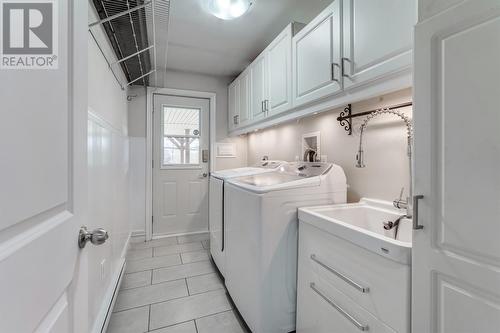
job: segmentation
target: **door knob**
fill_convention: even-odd
[[[79,232],[78,243],[78,244],[80,248],[84,248],[89,240],[93,245],[100,245],[106,242],[106,241],[109,237],[109,235],[107,231],[101,228],[94,229],[93,231],[89,232],[86,226],[82,226]]]
[[[200,176],[200,178],[207,178],[208,177],[208,173],[202,173]]]

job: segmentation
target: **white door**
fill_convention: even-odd
[[[0,69],[0,320],[0,332],[11,333],[51,332],[63,333],[74,332],[89,333],[87,313],[86,252],[79,249],[77,242],[79,229],[84,222],[86,199],[87,77],[87,1],[66,1],[54,1],[53,22],[57,22],[56,38],[58,43],[58,69]],[[17,10],[25,16],[34,15],[27,7]],[[1,3],[4,18],[12,12]],[[47,17],[44,9],[42,19]]]
[[[343,47],[344,89],[393,73],[404,70],[410,71],[412,63],[413,29],[417,19],[417,0],[379,0],[375,1],[369,0],[343,0]]]
[[[153,236],[204,231],[208,231],[208,195],[209,149],[209,99],[154,94],[154,111],[153,120],[154,124],[153,199]]]
[[[267,50],[268,66],[267,70],[268,94],[268,109],[269,115],[274,115],[289,110],[292,105],[292,101],[291,92],[292,88],[291,79],[291,49],[292,25],[289,25],[269,46]]]
[[[250,104],[252,117],[252,121],[258,121],[266,116],[266,105],[267,101],[266,88],[266,60],[265,53],[264,53],[256,59],[250,66]]]
[[[237,97],[239,102],[239,120],[238,125],[241,126],[246,125],[251,118],[250,103],[250,71],[248,70],[243,72],[237,80],[239,81],[238,84],[239,88]]]
[[[294,107],[328,96],[342,89],[342,83],[340,67],[341,53],[341,11],[340,0],[336,0],[296,35],[292,38],[293,76],[293,103]]]
[[[233,130],[237,128],[239,123],[239,80],[235,80],[229,85],[228,90],[228,117],[229,131]]]
[[[413,332],[471,332],[492,333],[500,330],[500,90],[500,2],[496,0],[466,1],[416,26],[415,65],[415,193],[423,195],[418,207],[418,223],[424,227],[413,234],[412,322]]]

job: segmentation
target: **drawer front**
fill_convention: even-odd
[[[410,296],[411,290],[410,285],[411,271],[409,266],[400,264],[368,251],[349,242],[318,229],[306,223],[301,222],[299,226],[299,274],[306,272],[312,272],[326,281],[346,295],[351,299],[385,323],[399,332],[410,332]]]
[[[297,333],[357,333],[362,332],[385,333],[395,333],[395,331],[364,309],[355,303],[347,296],[335,287],[328,281],[314,272],[310,271],[302,271],[299,276],[297,326]]]

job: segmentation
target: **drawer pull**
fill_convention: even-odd
[[[369,329],[369,325],[365,325],[360,322],[332,300],[321,292],[320,290],[316,288],[315,282],[311,282],[310,284],[310,288],[326,301],[328,303],[333,307],[341,314],[356,326],[359,330],[364,331],[368,331]]]
[[[368,293],[369,291],[369,287],[365,287],[354,281],[349,277],[329,266],[317,259],[315,254],[312,254],[310,258],[321,266],[337,276],[338,277],[359,291],[363,293]]]

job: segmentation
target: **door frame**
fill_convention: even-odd
[[[208,92],[191,90],[185,90],[169,88],[163,88],[147,87],[146,105],[146,181],[145,238],[148,241],[153,239],[153,224],[152,220],[153,216],[153,155],[153,131],[154,127],[153,120],[154,95],[168,95],[180,97],[203,98],[209,100],[209,173],[213,172],[215,168],[215,161],[211,153],[215,151],[216,115],[216,93],[212,92]],[[156,238],[162,238],[168,236],[157,236]]]

